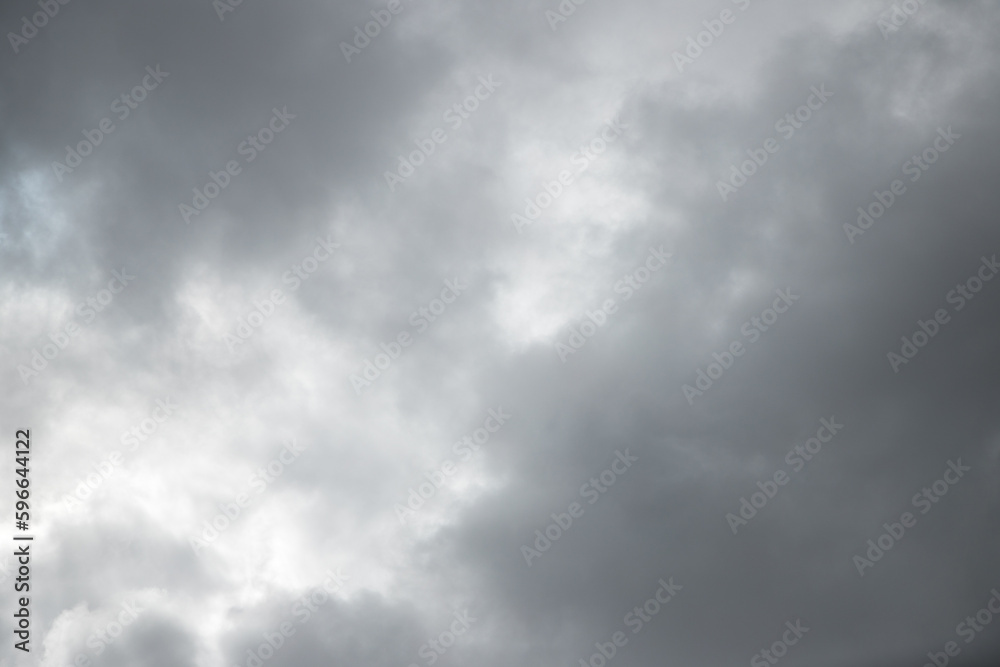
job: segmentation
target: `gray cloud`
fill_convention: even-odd
[[[267,5],[246,0],[220,19],[211,3],[69,3],[3,62],[0,205],[5,423],[32,430],[32,655],[4,647],[2,664],[62,667],[83,652],[96,665],[253,665],[280,665],[579,664],[625,633],[609,663],[777,664],[763,657],[797,620],[809,628],[778,660],[782,665],[921,665],[956,641],[958,666],[994,665],[1000,646],[994,625],[969,631],[996,588],[999,435],[994,413],[998,284],[986,280],[972,298],[959,291],[1000,249],[995,188],[998,13],[991,2],[926,2],[894,32],[877,25],[892,2],[802,3],[584,3],[550,29],[559,2],[450,3],[391,3]],[[116,126],[61,182],[52,167],[108,117]],[[673,57],[727,7],[735,18],[680,72]],[[146,610],[98,655],[89,640],[132,600]],[[949,317],[907,363],[893,367],[890,356],[941,308]],[[111,103],[141,84],[149,66],[170,73],[124,119]],[[777,148],[723,201],[718,186],[772,138]],[[394,189],[385,180],[438,129],[447,137]],[[844,232],[892,184],[906,187],[861,235]],[[125,439],[168,396],[179,408],[132,449]],[[914,522],[859,574],[857,562],[906,511]],[[66,500],[117,451],[123,460],[73,510]],[[456,126],[446,113],[474,94],[484,76],[500,85]],[[833,95],[797,127],[786,119],[821,85]],[[260,151],[248,142],[285,108],[294,118]],[[912,165],[947,127],[960,136],[925,169]],[[341,45],[380,17],[385,24],[348,63]],[[844,425],[811,459],[802,454],[823,419]],[[13,32],[38,6],[25,2],[0,9],[0,24]],[[215,173],[220,192],[186,224],[179,205],[193,206]],[[638,460],[608,486],[600,476],[625,449]],[[349,577],[327,599],[305,605],[333,570]],[[258,649],[284,622],[295,630],[263,659]],[[490,408],[511,418],[477,445]],[[652,605],[662,580],[681,586],[669,603]],[[533,199],[538,216],[518,234],[511,215],[525,213]],[[641,270],[653,247],[672,257],[655,271]],[[625,127],[616,141],[594,141],[615,117]],[[113,296],[108,282],[123,269],[136,277]],[[770,322],[778,290],[798,298]],[[422,494],[427,497],[404,523],[397,510]],[[476,620],[449,640],[456,612]],[[450,303],[441,290],[457,280],[469,285]],[[958,460],[971,469],[956,481],[944,472]],[[292,461],[281,451],[290,437],[301,449]],[[529,567],[521,546],[541,551]]]

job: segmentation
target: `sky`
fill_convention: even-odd
[[[1000,147],[1000,7],[986,0],[715,0],[578,0],[345,2],[12,0],[0,12],[0,339],[3,437],[11,446],[29,430],[30,460],[5,459],[2,508],[10,537],[31,535],[29,575],[18,593],[18,540],[0,556],[4,630],[0,667],[569,666],[994,667],[1000,654],[1000,463],[998,151]],[[15,527],[17,480],[29,479],[28,526]],[[18,609],[30,610],[26,636],[17,636]]]

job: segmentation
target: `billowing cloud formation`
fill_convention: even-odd
[[[3,665],[169,665],[173,666],[722,664],[839,666],[994,665],[1000,652],[998,550],[997,306],[1000,302],[997,174],[1000,12],[990,1],[698,2],[345,3],[41,2],[5,5],[0,184],[2,348],[8,374],[0,414],[9,431],[31,428],[31,654],[4,644]],[[6,555],[0,577],[12,589],[18,562]]]

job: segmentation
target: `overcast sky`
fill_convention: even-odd
[[[4,376],[0,421],[12,453],[15,429],[31,429],[31,653],[13,648],[15,557],[0,556],[5,619],[2,667],[148,667],[713,666],[851,667],[996,666],[1000,646],[1000,421],[999,283],[1000,7],[987,0],[749,0],[293,1],[9,0],[0,13],[0,347]],[[13,534],[14,454],[7,455],[2,508]]]

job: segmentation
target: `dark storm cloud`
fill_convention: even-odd
[[[470,510],[454,539],[457,559],[485,566],[495,594],[533,618],[550,618],[571,609],[585,628],[576,657],[590,655],[593,641],[604,641],[657,577],[675,573],[688,587],[655,639],[644,637],[643,657],[717,661],[754,653],[780,637],[783,621],[803,617],[815,631],[787,660],[825,664],[919,661],[922,650],[940,649],[956,623],[983,606],[995,581],[980,554],[997,552],[988,516],[995,509],[996,429],[988,414],[975,409],[991,391],[991,331],[997,296],[985,289],[909,367],[894,375],[885,355],[944,303],[946,292],[973,275],[997,247],[996,229],[985,224],[997,203],[982,194],[994,132],[995,83],[970,60],[996,53],[963,55],[949,35],[919,34],[897,48],[918,50],[927,39],[952,56],[920,65],[897,56],[901,70],[869,65],[885,54],[881,37],[866,30],[841,46],[827,39],[789,45],[801,58],[780,57],[751,114],[730,108],[711,124],[712,106],[692,112],[650,99],[639,132],[651,133],[661,117],[671,139],[644,149],[676,159],[675,142],[698,147],[685,167],[705,173],[705,196],[686,212],[692,231],[676,241],[678,264],[635,313],[616,315],[615,328],[635,322],[627,356],[613,329],[602,332],[562,369],[549,354],[550,373],[518,372],[517,397],[545,381],[552,402],[528,401],[528,424],[546,423],[525,438],[507,473],[522,483]],[[632,444],[647,479],[624,479],[529,571],[515,548],[576,498],[576,488],[602,467],[616,447]],[[836,97],[726,206],[710,191],[735,151],[759,145],[785,111],[800,105],[811,86],[826,82]],[[957,145],[853,248],[841,226],[899,173],[904,162],[932,143],[939,125],[979,139]],[[814,434],[821,418],[835,416],[846,428],[740,535],[733,536],[723,516],[785,464],[785,453]],[[850,559],[907,509],[920,517],[910,500],[960,458],[975,471],[929,513],[871,574],[861,579]],[[692,409],[679,389],[741,335],[740,324],[770,306],[774,290],[788,286],[802,297]],[[915,76],[941,82],[942,90],[920,90],[910,104],[934,106],[934,114],[902,131],[885,115],[900,92],[897,82]],[[907,614],[899,600],[918,594],[924,608]],[[963,78],[967,86],[950,93],[943,81]],[[846,636],[866,638],[852,650],[843,646]],[[736,302],[730,295],[741,280],[748,283]],[[723,317],[715,336],[701,329]],[[537,642],[552,630],[542,622]]]
[[[561,3],[410,3],[343,3],[241,4],[220,18],[211,2],[117,4],[74,1],[5,60],[1,173],[7,421],[36,428],[39,517],[35,638],[43,666],[68,664],[130,599],[149,609],[94,664],[254,664],[331,664],[397,665],[448,664],[579,664],[624,632],[611,663],[763,664],[761,651],[794,637],[782,665],[919,665],[953,639],[962,645],[958,664],[988,664],[1000,641],[991,625],[966,645],[956,626],[985,606],[997,581],[996,318],[1000,282],[987,282],[960,310],[948,294],[1000,251],[996,222],[997,12],[989,2],[926,3],[897,30],[883,35],[876,22],[886,3],[719,3],[583,3],[552,29],[546,14]],[[64,500],[167,395],[181,407],[74,511]],[[17,370],[72,320],[86,326],[38,375],[24,383]],[[106,117],[117,127],[60,182],[51,166]],[[727,7],[737,18],[680,73],[673,55]],[[565,168],[574,180],[521,235],[510,221]],[[89,323],[75,309],[124,266],[137,278]],[[894,370],[887,357],[942,307],[950,318],[912,359]],[[908,510],[916,522],[860,576],[856,559]],[[395,188],[385,178],[439,127],[448,137]],[[861,235],[845,231],[896,179],[907,188]],[[404,523],[397,510],[448,461],[457,469]],[[512,416],[468,461],[457,444],[475,436],[491,408]],[[167,73],[123,119],[110,105],[160,66]],[[723,199],[719,185],[772,138],[766,161]],[[485,76],[500,83],[456,128],[446,114],[473,94]],[[339,567],[350,578],[303,619],[304,602]],[[193,206],[214,172],[220,193],[187,224],[178,205]],[[957,138],[912,180],[914,160],[942,135]],[[618,305],[590,338],[571,337],[609,299]],[[259,648],[285,621],[297,630],[263,659]],[[344,46],[380,16],[383,24],[346,62]],[[433,309],[448,280],[469,284],[440,314]],[[6,6],[0,24],[12,30],[35,5]],[[301,444],[301,454],[268,472],[287,437]],[[644,279],[637,269],[661,246],[671,259]],[[291,288],[317,247],[341,245]],[[617,141],[591,143],[616,116],[626,127]],[[774,495],[740,524],[741,498]],[[913,499],[940,479],[949,480],[938,503]],[[274,136],[262,151],[242,143],[266,127]],[[800,448],[818,433],[829,442],[807,460]],[[579,171],[573,159],[587,145],[600,154]],[[586,341],[562,362],[555,345]],[[362,392],[350,381],[380,363]],[[462,633],[451,631],[461,612],[476,618]],[[957,460],[971,469],[951,481]],[[771,322],[766,309],[791,305]],[[231,349],[242,325],[251,335]]]

